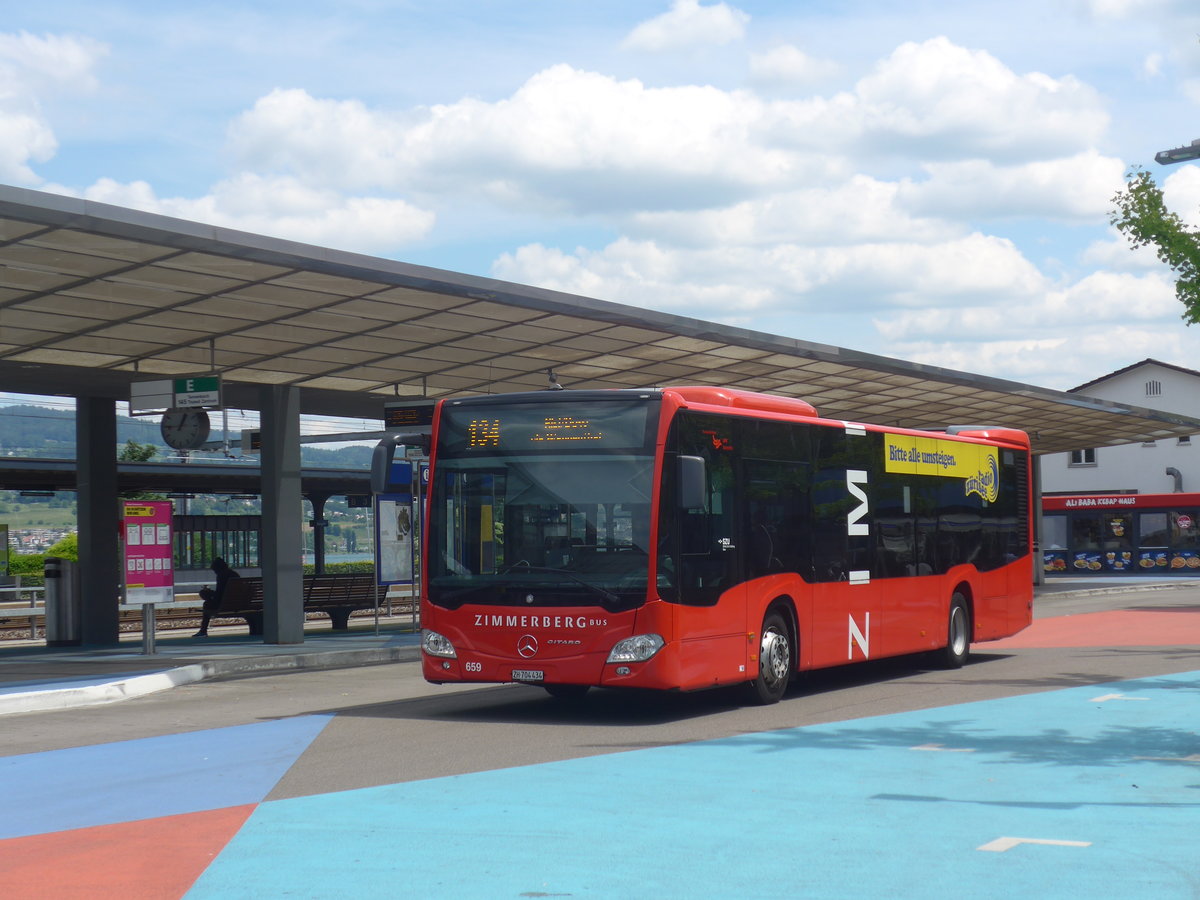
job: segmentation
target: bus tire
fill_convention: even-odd
[[[570,702],[578,702],[586,695],[589,689],[589,685],[581,684],[545,684],[544,688],[551,698],[557,701]]]
[[[950,603],[947,627],[947,644],[938,655],[939,662],[944,668],[953,669],[962,667],[968,659],[970,651],[971,625],[970,611],[965,596],[957,590],[953,595]]]
[[[748,683],[751,700],[761,705],[769,705],[779,702],[786,692],[794,663],[793,641],[787,616],[778,608],[771,608],[765,617],[762,625],[758,661],[759,669],[757,678]]]

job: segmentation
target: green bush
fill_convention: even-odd
[[[9,576],[20,576],[22,584],[36,586],[44,585],[44,566],[45,554],[11,554],[9,558]]]
[[[76,561],[78,560],[78,534],[73,532],[66,535],[48,549],[45,556],[56,557]]]
[[[329,563],[325,564],[325,572],[329,574],[342,573],[374,573],[374,562],[369,560],[349,562]],[[314,574],[314,566],[311,564],[304,564],[303,569],[305,574]]]

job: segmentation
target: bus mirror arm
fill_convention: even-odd
[[[707,488],[706,465],[703,457],[682,455],[677,458],[678,464],[678,504],[681,509],[705,509]]]
[[[412,433],[397,433],[388,435],[379,442],[373,450],[370,481],[372,493],[378,494],[386,492],[387,481],[397,446],[417,446],[428,452],[430,445],[430,436],[426,434]]]

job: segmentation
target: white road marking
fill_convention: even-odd
[[[948,748],[941,744],[930,743],[909,748],[912,750],[946,752],[953,752],[964,753],[975,752],[975,748]]]
[[[1150,698],[1138,697],[1128,697],[1119,693],[1113,693],[1100,696],[1093,698],[1087,702],[1106,702],[1110,700],[1147,701]]]
[[[992,852],[1005,852],[1021,844],[1031,844],[1072,847],[1090,847],[1092,842],[1045,839],[1010,837],[1001,837],[980,846],[976,850]]]

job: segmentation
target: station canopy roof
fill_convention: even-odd
[[[131,382],[220,372],[228,407],[256,409],[262,385],[297,385],[303,413],[379,419],[386,401],[543,389],[550,370],[568,388],[636,388],[710,384],[804,398],[827,418],[918,428],[970,425],[1015,427],[1029,431],[1037,452],[1055,452],[1200,433],[1200,421],[1068,393],[557,292],[254,235],[56,195],[0,185],[0,391],[129,400]]]

